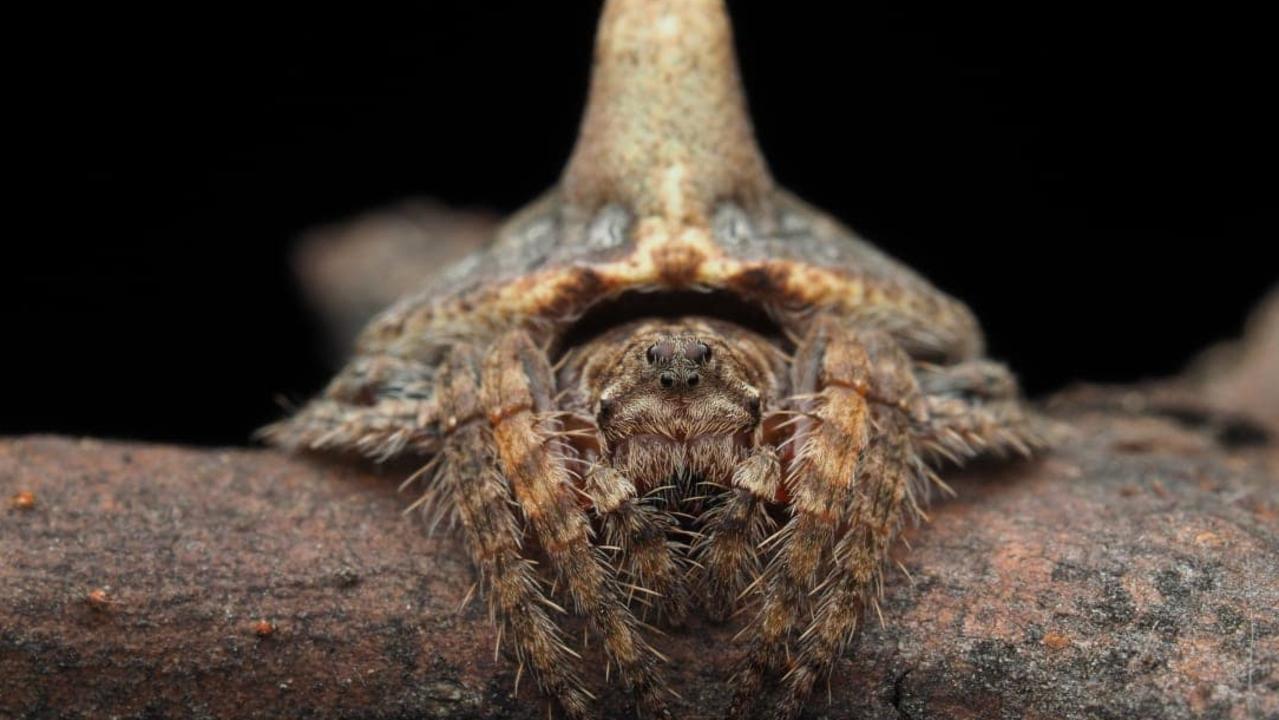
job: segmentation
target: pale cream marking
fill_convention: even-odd
[[[686,167],[683,163],[676,162],[665,167],[661,182],[663,214],[669,221],[676,222],[685,216],[686,206],[685,200],[689,194],[685,183]]]
[[[674,38],[680,32],[680,25],[679,16],[675,14],[667,14],[658,19],[657,28],[660,36],[666,38]]]

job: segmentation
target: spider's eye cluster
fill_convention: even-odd
[[[677,350],[674,343],[668,340],[664,340],[649,347],[646,352],[646,360],[651,365],[659,363],[668,363],[675,359]],[[689,343],[682,348],[682,358],[700,365],[709,362],[712,356],[712,349],[704,342],[697,341]]]

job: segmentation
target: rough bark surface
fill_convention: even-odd
[[[446,530],[429,537],[420,518],[402,514],[410,499],[395,492],[400,470],[285,456],[268,450],[204,450],[51,437],[0,440],[0,717],[541,718],[547,707],[527,682],[515,692],[515,664],[494,657],[495,634],[481,602],[463,603],[475,579],[458,541]],[[1272,393],[1279,376],[1258,371],[1275,360],[1250,342],[1239,347],[1237,363],[1217,364],[1213,380],[1122,389],[1081,388],[1058,397],[1052,413],[1072,429],[1056,451],[1039,461],[980,465],[947,476],[959,495],[933,503],[931,523],[909,531],[895,555],[909,573],[889,572],[881,623],[874,617],[831,677],[829,696],[813,700],[810,718],[1279,718],[1279,442],[1275,426],[1230,414],[1208,389],[1248,385],[1251,397]],[[694,622],[658,640],[683,717],[712,717],[727,700],[726,678],[736,655],[732,627]],[[629,698],[595,675],[601,717],[626,717]],[[603,667],[594,645],[585,651],[588,667]]]

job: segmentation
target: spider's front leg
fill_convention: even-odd
[[[797,653],[786,676],[787,694],[779,705],[775,717],[782,720],[798,717],[817,680],[830,674],[833,664],[849,643],[868,606],[876,606],[876,593],[882,586],[882,570],[890,548],[897,535],[907,507],[917,507],[911,493],[923,489],[928,480],[927,469],[915,450],[911,430],[926,419],[926,405],[918,387],[910,359],[888,335],[876,332],[862,332],[857,337],[870,364],[868,394],[871,435],[858,464],[849,516],[830,525],[829,532],[839,538],[832,555],[831,567],[818,592],[816,611],[799,639]]]
[[[657,654],[640,635],[637,622],[620,597],[617,584],[600,550],[592,546],[590,525],[573,488],[567,461],[568,446],[560,439],[552,400],[556,395],[551,369],[545,355],[523,331],[512,331],[498,340],[484,362],[482,404],[491,424],[501,466],[511,482],[518,504],[553,569],[571,597],[576,610],[589,619],[611,661],[618,664],[624,682],[633,690],[641,717],[668,717],[663,695],[665,691],[656,669]]]
[[[540,691],[556,699],[568,716],[575,719],[588,717],[589,697],[573,667],[576,654],[564,644],[562,633],[547,612],[555,606],[544,596],[532,562],[521,555],[522,530],[515,515],[509,487],[498,466],[493,435],[480,405],[480,358],[469,346],[460,346],[451,352],[436,380],[436,398],[451,428],[444,437],[436,491],[447,493],[463,527],[470,555],[481,577],[491,619],[499,629],[499,644],[503,635],[511,640],[521,672],[527,665]]]
[[[865,350],[831,317],[816,318],[798,349],[792,368],[792,386],[797,394],[795,431],[785,450],[791,454],[784,488],[791,501],[792,516],[773,541],[781,544],[764,574],[759,612],[743,633],[751,633],[753,638],[745,663],[735,678],[736,689],[730,716],[746,716],[754,706],[766,675],[786,665],[789,658],[788,644],[793,630],[810,609],[810,595],[817,587],[839,530],[847,523],[857,467],[870,435],[870,410],[866,397],[869,391],[871,370]]]
[[[939,455],[966,458],[985,450],[1029,452],[1043,443],[1034,417],[1019,401],[1016,382],[1004,366],[983,360],[919,370],[892,337],[877,330],[844,328],[831,320],[818,320],[798,352],[794,367],[796,389],[816,388],[815,398],[800,401],[808,423],[799,423],[793,441],[798,447],[787,478],[795,515],[769,572],[756,644],[734,707],[745,711],[763,672],[787,662],[786,693],[775,714],[779,720],[798,717],[817,680],[828,675],[870,606],[874,607],[885,561],[909,508],[918,508],[914,494],[925,489],[931,475],[917,449],[931,449]],[[790,656],[785,643],[807,610],[809,597],[816,597],[815,607]],[[793,571],[820,563],[831,543],[828,571],[820,577]]]

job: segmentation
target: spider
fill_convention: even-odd
[[[516,661],[571,718],[588,717],[591,704],[575,654],[555,619],[565,603],[587,620],[644,718],[670,716],[670,699],[640,617],[675,625],[694,610],[722,622],[741,610],[744,642],[731,713],[745,715],[772,678],[782,690],[776,717],[794,718],[876,604],[887,553],[904,521],[918,515],[939,460],[964,460],[980,452],[1029,454],[1044,440],[1007,367],[982,357],[982,335],[969,309],[773,183],[756,145],[740,89],[727,16],[718,0],[609,0],[600,22],[591,94],[577,147],[558,186],[500,229],[490,245],[382,313],[364,330],[356,355],[317,399],[262,434],[274,444],[297,450],[356,450],[379,460],[418,456],[428,491],[422,500],[459,520],[499,634]]]

